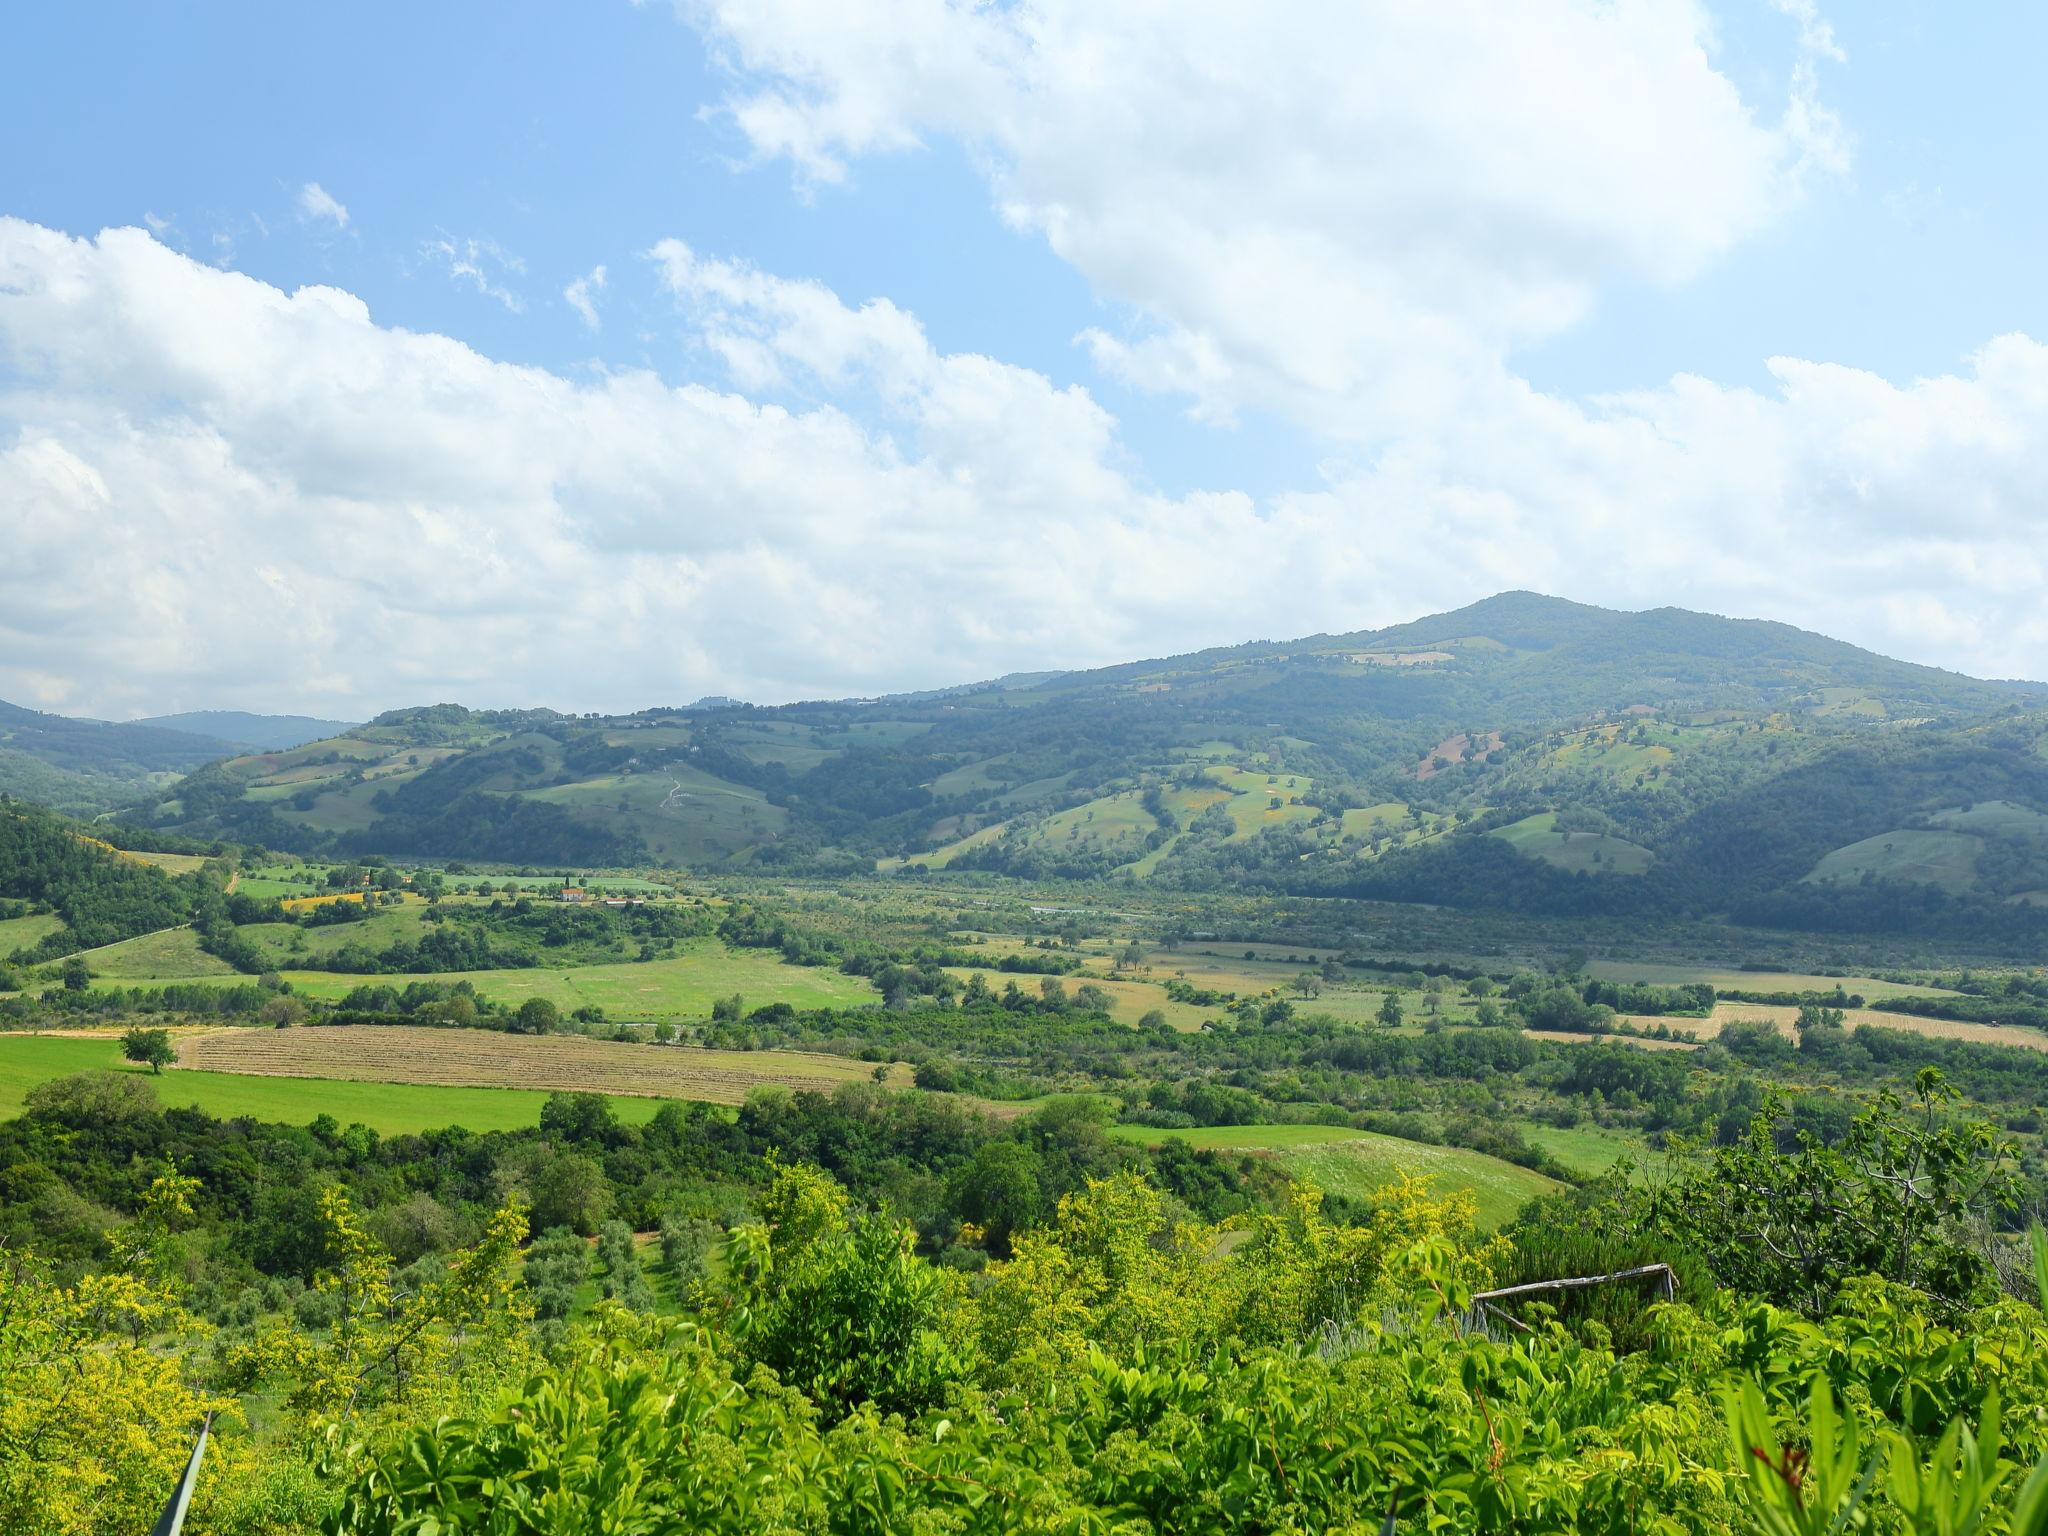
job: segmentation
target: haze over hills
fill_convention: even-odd
[[[261,715],[237,711],[204,711],[112,723],[45,713],[0,701],[0,790],[84,814],[102,812],[152,794],[199,766],[228,755],[290,747],[347,729],[349,723],[298,716]]]
[[[159,827],[310,852],[817,872],[969,869],[1558,911],[1663,910],[1822,926],[2032,925],[2048,916],[2048,686],[1989,682],[1883,657],[1794,627],[1665,609],[1626,614],[1521,592],[1383,630],[1273,642],[875,700],[675,709],[600,718],[439,705],[394,711],[336,736],[209,765],[160,795],[142,814]]]
[[[240,750],[280,751],[348,730],[355,722],[296,715],[261,714],[232,710],[202,710],[140,719],[132,724],[162,728],[212,738]]]

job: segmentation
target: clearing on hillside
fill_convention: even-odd
[[[1956,895],[1968,891],[1978,883],[1977,864],[1985,846],[1983,838],[1963,831],[1902,829],[1882,833],[1835,850],[1823,856],[1805,878],[1809,883],[1854,882],[1868,875],[1875,878],[1931,884]]]
[[[1556,824],[1556,812],[1547,812],[1525,818],[1486,834],[1508,843],[1518,851],[1571,873],[1638,875],[1647,872],[1655,858],[1648,850],[1619,838],[1595,832],[1561,831]]]

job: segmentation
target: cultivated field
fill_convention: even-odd
[[[713,943],[674,958],[565,969],[529,968],[466,972],[371,975],[292,969],[288,958],[280,958],[281,973],[299,995],[318,1000],[339,1000],[362,983],[385,984],[401,989],[414,980],[447,983],[468,980],[485,999],[515,1007],[530,996],[544,997],[566,1013],[585,1006],[600,1006],[611,1020],[708,1017],[714,1001],[739,993],[750,1009],[781,1000],[799,1008],[856,1006],[878,1000],[869,982],[830,969],[787,965],[772,951],[730,950]],[[386,923],[416,923],[406,912],[381,913],[369,923],[314,930],[276,929],[280,933],[304,933],[309,949],[327,948]],[[225,984],[247,981],[246,976],[192,973],[113,979],[96,984],[131,986],[184,981]],[[257,925],[243,931],[263,939],[272,932],[272,926]]]
[[[1869,1025],[1917,1034],[1931,1038],[1962,1040],[2048,1051],[2048,1034],[2022,1026],[2003,1027],[1989,1024],[1940,1020],[1865,1008],[1843,1010],[1846,1027]],[[1702,1043],[1715,1037],[1730,1021],[1743,1020],[1769,1022],[1790,1038],[1799,1010],[1793,1006],[1719,1002],[1708,1019],[1634,1019],[1639,1026],[1647,1027],[1659,1021],[1694,1033]]]
[[[739,1104],[756,1085],[777,1084],[794,1089],[828,1090],[843,1082],[872,1080],[872,1065],[835,1056],[795,1052],[732,1052],[603,1041],[576,1036],[524,1036],[479,1030],[397,1026],[323,1027],[287,1029],[232,1029],[188,1035],[177,1041],[181,1067],[233,1074],[415,1084],[589,1092]],[[892,1082],[908,1084],[908,1071],[892,1067]]]
[[[1534,1029],[1523,1031],[1531,1038],[1566,1044],[1617,1043],[1653,1050],[1684,1051],[1696,1049],[1695,1043],[1610,1033],[1600,1035],[1568,1031]],[[1676,1021],[1681,1025],[1702,1024],[1700,1020]]]
[[[1872,999],[1906,995],[1937,996],[1959,995],[1942,988],[1890,982],[1868,977],[1823,975],[1780,971],[1748,971],[1735,968],[1632,961],[1596,961],[1587,967],[1588,974],[1603,980],[1620,983],[1639,982],[1663,986],[1705,983],[1718,989],[1760,992],[1830,992],[1838,985],[1848,992]]]

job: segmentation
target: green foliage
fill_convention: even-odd
[[[1857,1275],[1872,1274],[1920,1290],[1936,1308],[1957,1308],[1987,1300],[1994,1287],[1990,1266],[1968,1229],[1972,1220],[2012,1209],[2018,1197],[2010,1150],[1984,1122],[1950,1119],[1944,1112],[1955,1096],[1936,1069],[1924,1069],[1910,1113],[1888,1092],[1855,1117],[1839,1146],[1819,1144],[1802,1135],[1796,1151],[1780,1152],[1770,1134],[1780,1106],[1769,1103],[1744,1140],[1686,1168],[1656,1197],[1650,1222],[1700,1256],[1722,1283],[1818,1314],[1826,1313],[1841,1285]]]
[[[758,1203],[764,1221],[735,1230],[732,1243],[736,1277],[729,1326],[749,1357],[803,1390],[829,1418],[839,1418],[859,1404],[871,1404],[883,1412],[913,1414],[934,1406],[971,1373],[972,1359],[958,1316],[958,1278],[915,1257],[913,1232],[883,1211],[841,1222],[842,1203],[814,1169],[786,1169]]]
[[[153,1074],[160,1074],[163,1067],[176,1061],[176,1051],[166,1030],[159,1028],[154,1029],[137,1026],[127,1030],[122,1037],[122,1051],[126,1059],[150,1066]]]

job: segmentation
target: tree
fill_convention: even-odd
[[[127,1030],[122,1039],[123,1053],[127,1060],[150,1065],[153,1075],[160,1075],[163,1067],[176,1061],[176,1052],[167,1030],[159,1028],[151,1029],[137,1026]]]
[[[1046,1210],[1043,1188],[1044,1165],[1036,1149],[1018,1141],[994,1141],[983,1144],[957,1177],[954,1199],[963,1218],[983,1228],[990,1252],[1001,1259],[1010,1255],[1013,1234],[1038,1225]]]
[[[560,1025],[560,1011],[554,1003],[542,997],[530,997],[523,1002],[513,1017],[512,1028],[515,1032],[530,1034],[547,1034]]]
[[[542,1108],[539,1125],[543,1134],[569,1142],[604,1141],[618,1126],[610,1102],[605,1096],[595,1093],[558,1091],[549,1094]]]
[[[266,1023],[278,1028],[286,1028],[301,1023],[305,1014],[305,1005],[296,998],[280,995],[269,998],[259,1011],[259,1017]]]
[[[1323,989],[1323,979],[1317,972],[1304,970],[1293,979],[1292,988],[1304,999],[1319,996]]]
[[[548,1159],[533,1183],[533,1221],[539,1227],[565,1226],[583,1236],[594,1236],[610,1209],[612,1196],[602,1167],[595,1159],[580,1153],[563,1153]]]
[[[1399,992],[1388,991],[1384,996],[1377,1014],[1379,1023],[1390,1028],[1399,1026],[1404,1018]]]
[[[60,969],[60,977],[65,990],[73,992],[82,992],[88,988],[92,977],[92,972],[84,960],[74,955],[65,961]]]

